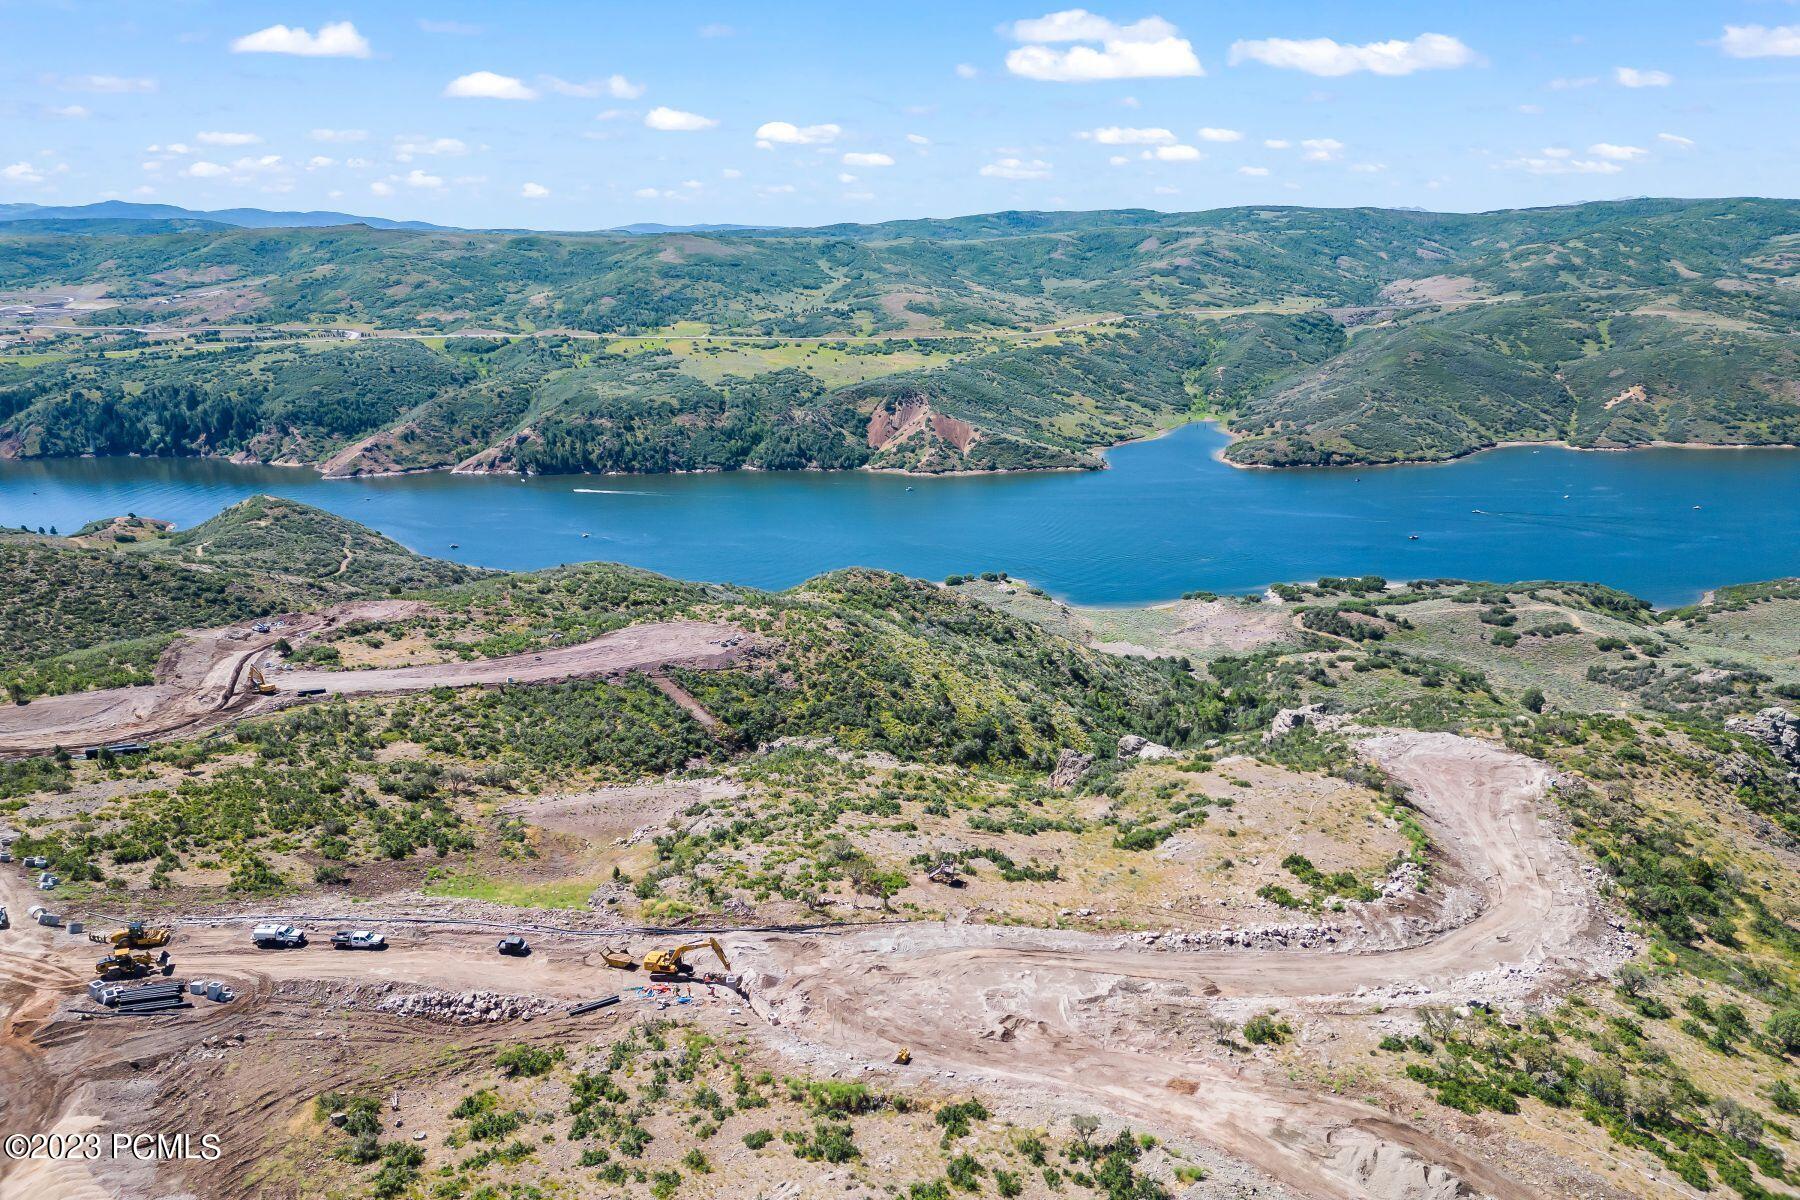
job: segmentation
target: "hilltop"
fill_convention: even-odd
[[[438,468],[549,472],[882,467],[918,471],[1097,468],[1101,449],[1199,415],[1218,416],[1236,435],[1231,461],[1267,466],[1438,460],[1510,440],[1616,447],[1661,443],[1786,445],[1800,442],[1800,412],[1792,402],[1796,201],[1730,199],[1626,201],[1478,214],[1260,207],[1198,212],[1011,213],[863,226],[596,234],[491,233],[354,227],[111,230],[85,221],[77,237],[40,220],[19,231],[0,223],[0,299],[30,304],[68,288],[93,298],[28,314],[14,354],[0,353],[0,458],[84,453],[217,454],[314,465],[334,474]]]

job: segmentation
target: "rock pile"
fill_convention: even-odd
[[[488,992],[456,993],[437,991],[415,991],[394,994],[380,1000],[373,1006],[379,1011],[401,1016],[416,1017],[453,1024],[474,1024],[543,1016],[555,1010],[551,1004],[538,998]]]
[[[1323,703],[1315,703],[1299,707],[1279,710],[1273,720],[1269,729],[1261,737],[1265,744],[1275,741],[1302,726],[1310,725],[1323,732],[1337,728],[1347,720],[1347,716],[1328,714]]]
[[[1161,949],[1219,949],[1223,948],[1268,949],[1309,948],[1336,944],[1340,935],[1338,929],[1316,924],[1283,924],[1240,929],[1228,927],[1215,930],[1191,931],[1144,932],[1131,935],[1128,940],[1143,946]]]

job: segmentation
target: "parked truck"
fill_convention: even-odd
[[[253,931],[253,941],[258,948],[300,948],[308,944],[305,933],[293,925],[281,924],[263,924],[255,927]]]

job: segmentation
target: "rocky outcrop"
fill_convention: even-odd
[[[1322,732],[1327,732],[1343,725],[1349,719],[1344,714],[1328,714],[1324,704],[1316,703],[1299,707],[1279,710],[1273,720],[1270,729],[1264,732],[1261,740],[1266,744],[1272,742],[1303,726],[1311,726]]]
[[[1095,757],[1091,754],[1085,754],[1070,748],[1065,748],[1060,751],[1056,764],[1049,777],[1049,787],[1060,790],[1067,790],[1072,788],[1084,778],[1095,762]]]
[[[1122,761],[1166,759],[1180,756],[1178,752],[1166,746],[1152,742],[1138,735],[1124,735],[1118,741],[1117,758]]]
[[[1725,723],[1728,730],[1747,735],[1764,744],[1775,756],[1793,770],[1790,777],[1800,783],[1800,716],[1780,707],[1768,707],[1752,715],[1728,718]]]

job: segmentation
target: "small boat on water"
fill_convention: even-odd
[[[1408,537],[1408,541],[1415,541],[1419,540],[1419,535],[1413,534]]]

